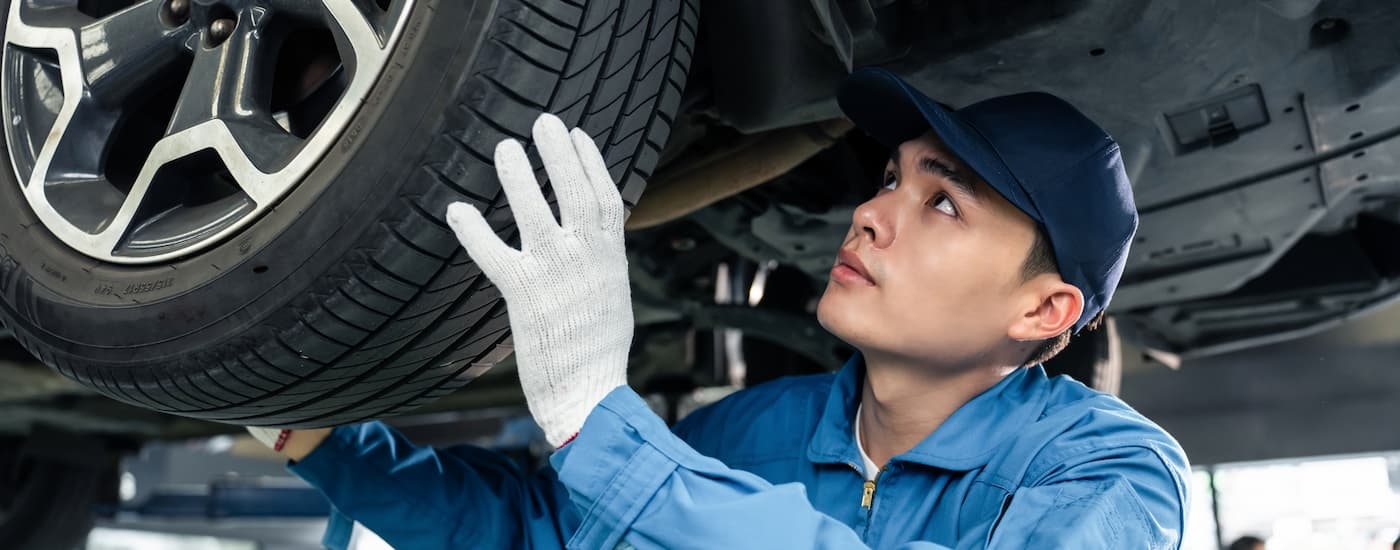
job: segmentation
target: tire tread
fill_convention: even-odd
[[[61,372],[118,399],[175,414],[248,425],[294,427],[338,425],[410,410],[466,385],[482,367],[505,356],[510,342],[506,303],[460,247],[443,219],[448,202],[465,201],[479,208],[500,237],[514,246],[519,239],[491,163],[497,141],[517,138],[530,149],[530,127],[538,111],[552,112],[590,133],[601,146],[618,187],[631,189],[651,175],[671,130],[684,87],[698,20],[698,0],[588,1],[500,0],[469,72],[459,75],[456,96],[449,100],[432,143],[352,249],[308,288],[309,292],[216,347],[140,369],[116,369],[82,363],[33,345],[17,330],[23,344]],[[545,185],[546,198],[554,205],[552,190]]]

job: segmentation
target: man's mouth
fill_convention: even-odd
[[[857,254],[849,250],[841,250],[838,255],[837,261],[831,272],[831,278],[839,283],[849,285],[863,285],[874,286],[875,282],[866,267]]]

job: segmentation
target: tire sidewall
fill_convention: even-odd
[[[124,266],[99,262],[70,249],[38,222],[20,192],[8,154],[0,155],[0,299],[0,318],[11,328],[56,350],[71,352],[92,360],[115,363],[176,356],[203,349],[261,323],[322,278],[338,276],[332,267],[356,259],[358,242],[420,165],[419,159],[436,135],[440,112],[450,108],[457,81],[467,72],[494,10],[494,2],[449,2],[441,0],[418,0],[407,18],[401,38],[377,81],[343,133],[299,185],[251,226],[206,251],[174,262],[148,266]],[[443,71],[448,66],[463,67],[463,71]]]

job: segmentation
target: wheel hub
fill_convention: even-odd
[[[245,227],[297,185],[345,128],[385,65],[413,0],[137,0],[114,11],[93,12],[77,0],[14,0],[7,17],[0,91],[3,101],[8,151],[25,198],[43,225],[69,247],[101,261],[126,264],[160,263],[198,252]]]

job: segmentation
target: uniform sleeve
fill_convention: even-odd
[[[1190,470],[1181,450],[1161,433],[1144,433],[1139,437],[1120,437],[1101,442],[1089,448],[1068,445],[1054,451],[1060,454],[1059,459],[1048,461],[1058,465],[1032,486],[1020,488],[1013,494],[991,537],[991,548],[1026,548],[1057,547],[1091,549],[1139,548],[1156,549],[1179,548],[1185,523],[1189,496],[1184,478]]]
[[[631,389],[620,388],[608,396],[590,416],[579,436],[551,459],[583,520],[568,545],[572,548],[613,548],[623,541],[639,549],[666,548],[763,548],[866,549],[858,534],[844,524],[813,509],[800,484],[773,485],[750,473],[728,468],[718,461],[701,455],[671,433]],[[1147,453],[1129,452],[1126,460],[1092,460],[1082,466],[1054,472],[1043,479],[1045,485],[1017,490],[990,537],[961,541],[958,548],[1165,548],[1177,545],[1182,500],[1170,473],[1162,471],[1161,461]],[[899,547],[908,550],[930,550],[947,548],[931,542],[911,542]],[[1130,483],[1123,476],[1145,475],[1145,481]]]
[[[571,532],[578,519],[549,467],[534,475],[527,475],[504,455],[473,447],[454,447],[448,450],[414,446],[394,429],[378,421],[365,424],[337,427],[327,439],[303,460],[289,465],[289,470],[323,492],[338,512],[360,523],[396,548],[562,548],[565,533]]]
[[[858,534],[842,523],[813,509],[801,484],[773,485],[750,473],[732,469],[713,459],[701,455],[672,433],[632,390],[624,387],[614,391],[593,411],[579,436],[551,459],[574,504],[583,516],[577,531],[568,544],[570,548],[615,548],[623,541],[640,550],[671,548],[759,548],[866,549]],[[917,541],[900,547],[910,550],[934,550],[946,547]]]

